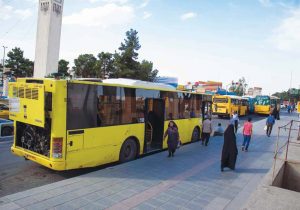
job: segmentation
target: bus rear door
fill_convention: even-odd
[[[164,124],[165,101],[162,99],[153,99],[147,98],[145,102],[146,104],[146,110],[145,131],[145,152],[150,152],[156,150],[161,150],[163,146]]]

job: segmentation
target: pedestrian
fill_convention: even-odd
[[[168,128],[164,135],[164,140],[167,136],[168,137],[167,142],[168,146],[168,150],[169,154],[168,157],[174,156],[176,149],[178,145],[179,139],[179,134],[177,126],[174,121],[170,121],[168,125]]]
[[[296,107],[295,103],[293,103],[292,107],[292,111],[293,113],[296,109]]]
[[[224,142],[222,151],[221,166],[221,171],[224,171],[224,168],[227,167],[233,170],[235,170],[235,166],[238,153],[236,142],[236,136],[234,130],[234,125],[230,124],[225,131],[224,136]]]
[[[267,136],[270,137],[272,130],[273,126],[275,123],[275,119],[273,115],[271,114],[270,114],[266,121],[267,130],[266,131]]]
[[[274,119],[277,119],[278,115],[278,113],[277,106],[274,106],[272,113],[272,114],[274,117]]]
[[[238,113],[235,111],[232,116],[232,120],[234,124],[235,132],[236,133],[237,133],[239,121]]]
[[[222,124],[220,123],[218,123],[218,125],[214,132],[213,136],[223,136],[224,134],[224,129],[222,128]]]
[[[281,109],[280,104],[277,104],[277,116],[275,118],[278,120],[280,120],[280,113]]]
[[[212,132],[212,124],[210,118],[206,118],[203,122],[202,129],[202,146],[205,142],[205,146],[207,146],[209,142],[210,136]]]
[[[247,122],[244,123],[243,132],[244,139],[242,147],[242,151],[246,151],[247,153],[250,142],[253,130],[253,126],[251,117],[249,117]]]
[[[291,106],[292,105],[288,104],[287,108],[289,115],[291,112]]]

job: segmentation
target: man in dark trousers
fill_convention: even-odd
[[[266,133],[268,137],[270,137],[272,130],[274,123],[275,125],[275,120],[274,116],[270,113],[269,117],[267,119],[266,123],[267,129]]]

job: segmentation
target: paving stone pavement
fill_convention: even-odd
[[[199,142],[183,146],[176,153],[175,158],[167,158],[165,152],[149,156],[124,164],[119,165],[58,182],[0,198],[0,209],[6,210],[23,209],[33,210],[50,209],[60,210],[69,209],[80,209],[84,210],[93,209],[124,209],[145,210],[152,209],[169,210],[180,209],[184,210],[191,209],[228,209],[232,210],[240,209],[265,175],[272,166],[274,146],[277,131],[275,127],[271,138],[266,137],[263,128],[265,124],[265,119],[254,123],[254,135],[247,153],[239,151],[237,163],[235,171],[225,170],[225,172],[220,172],[220,159],[223,141],[222,137],[213,137],[208,147],[202,146]],[[277,122],[276,127],[285,124],[293,118],[284,115],[281,120]],[[240,150],[243,139],[239,130],[238,137],[238,146]]]

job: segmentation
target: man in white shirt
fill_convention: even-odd
[[[205,142],[205,146],[207,146],[209,142],[210,136],[212,132],[212,124],[210,119],[208,118],[203,121],[202,132],[202,146]]]

